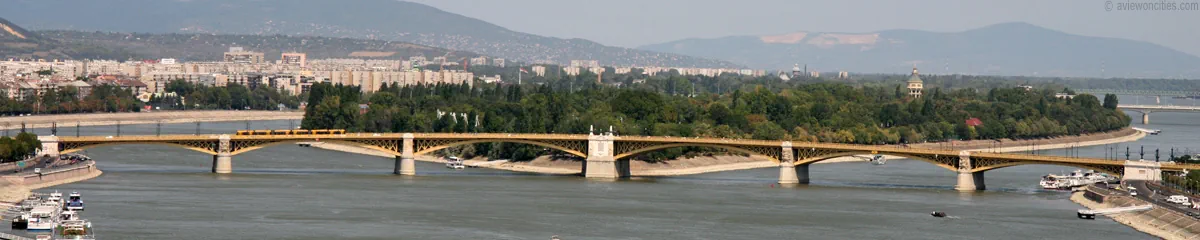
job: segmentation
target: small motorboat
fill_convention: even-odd
[[[947,216],[946,213],[942,212],[935,211],[931,213],[931,216],[935,217],[942,218]]]

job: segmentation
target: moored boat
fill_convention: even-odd
[[[458,169],[463,169],[465,168],[464,161],[461,159],[457,157],[449,157],[446,161],[446,166],[447,168]]]
[[[27,229],[29,222],[29,218],[31,217],[27,214],[23,214],[17,216],[12,219],[12,223],[11,228],[15,230],[22,230]]]

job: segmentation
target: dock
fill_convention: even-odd
[[[2,232],[0,232],[0,239],[11,240],[35,240],[32,238],[24,237],[11,234]]]
[[[1143,205],[1141,206],[1120,207],[1116,208],[1100,209],[1095,210],[1085,209],[1078,210],[1077,214],[1079,218],[1084,219],[1094,219],[1096,215],[1102,215],[1115,214],[1129,212],[1141,211],[1145,211],[1153,209],[1153,205]]]

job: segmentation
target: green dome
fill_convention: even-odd
[[[923,83],[923,82],[920,78],[917,70],[914,66],[912,74],[908,81],[906,82],[911,83]]]

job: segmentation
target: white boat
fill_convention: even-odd
[[[93,230],[90,221],[79,219],[74,220],[67,220],[63,221],[59,224],[57,233],[55,239],[69,240],[94,240],[95,238]]]
[[[52,231],[56,225],[56,219],[58,215],[59,208],[54,206],[37,206],[30,212],[30,216],[28,220],[27,231]]]
[[[46,199],[47,201],[56,203],[60,205],[63,203],[62,194],[62,193],[56,191],[54,192],[49,194],[49,197]]]
[[[1084,172],[1080,170],[1077,170],[1067,175],[1060,175],[1050,174],[1043,176],[1039,184],[1043,189],[1053,189],[1064,190],[1087,185],[1104,182],[1108,182],[1112,178],[1106,174],[1093,171]]]
[[[1157,135],[1162,132],[1160,131],[1162,130],[1154,129],[1149,129],[1136,127],[1132,127],[1132,129],[1153,135]]]
[[[64,210],[76,211],[80,211],[84,210],[84,204],[81,199],[81,195],[77,192],[73,192],[69,195],[68,199],[64,205]]]
[[[447,168],[458,169],[463,169],[465,168],[464,161],[461,159],[457,157],[449,157],[446,161],[446,166]]]

